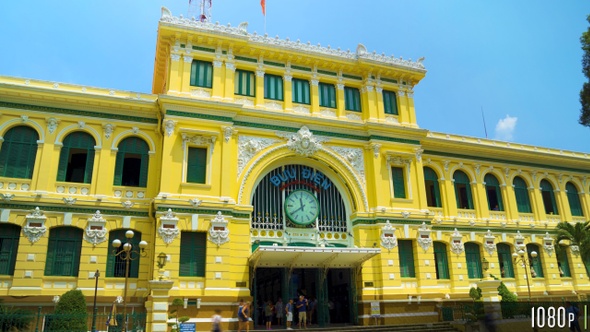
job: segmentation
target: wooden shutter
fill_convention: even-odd
[[[533,263],[532,264],[532,269],[534,269],[537,278],[543,278],[544,276],[542,264],[541,260],[541,256],[542,256],[538,246],[530,243],[526,245],[529,262]],[[531,259],[530,255],[532,251],[537,251],[538,255],[536,259]]]
[[[472,243],[465,243],[466,263],[467,263],[468,277],[471,278],[482,278],[481,259],[479,249],[479,245]]]
[[[64,144],[61,149],[60,151],[59,166],[58,165],[57,181],[65,181],[67,172],[69,158],[70,156],[70,148]]]
[[[510,278],[514,278],[514,271],[512,262],[512,258],[510,248],[511,247],[506,244],[500,242],[497,246],[497,250],[499,259],[499,263],[502,265],[499,267],[504,269],[504,275],[501,277]]]
[[[400,268],[401,277],[407,277],[411,278],[415,277],[413,250],[412,240],[399,240],[398,243],[399,250]]]
[[[147,183],[149,166],[149,155],[146,153],[142,153],[141,156],[141,163],[140,172],[139,183],[139,187],[147,187]]]
[[[517,203],[518,212],[525,213],[531,213],[532,209],[531,208],[528,191],[526,184],[520,177],[515,177],[513,181],[515,195]]]
[[[55,229],[55,228],[49,230],[49,239],[48,243],[46,260],[44,276],[52,276],[53,274],[53,268],[55,252],[56,248]]]
[[[570,207],[570,209],[572,216],[583,216],[583,213],[580,200],[578,191],[575,185],[574,185],[570,182],[569,181],[566,185],[567,196]]]
[[[404,172],[404,168],[400,167],[392,167],[392,174],[394,190],[394,198],[406,198],[405,183]]]
[[[0,152],[0,176],[31,179],[33,173],[38,146],[37,142],[38,138],[37,132],[32,128],[25,126],[17,126],[7,131]]]
[[[436,267],[437,275],[437,279],[450,279],[450,276],[448,266],[448,260],[446,246],[444,243],[438,242],[434,242],[434,250]]]
[[[0,224],[0,275],[14,275],[15,266],[18,247],[20,237],[19,235],[21,227],[10,224]]]
[[[296,103],[310,104],[310,93],[309,82],[305,80],[297,79],[292,79],[292,101]]]
[[[191,67],[191,72],[190,85],[193,86],[203,87],[210,88],[212,87],[212,63],[198,60],[193,60]]]
[[[382,94],[383,96],[384,109],[384,113],[387,114],[398,115],[397,101],[395,92],[383,90]]]
[[[182,232],[181,237],[180,265],[179,276],[205,277],[206,257],[206,233],[202,232]]]
[[[335,89],[333,84],[319,83],[320,105],[321,106],[323,107],[336,108],[336,104]]]
[[[125,151],[121,151],[120,149],[117,153],[115,166],[114,185],[117,186],[123,185],[122,184],[123,170],[125,154]]]
[[[188,148],[187,173],[187,182],[194,183],[206,183],[207,148]]]

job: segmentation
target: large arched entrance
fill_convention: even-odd
[[[278,298],[282,298],[284,303],[303,295],[316,305],[308,307],[308,320],[321,326],[329,324],[355,324],[357,319],[356,300],[356,268],[364,261],[378,253],[380,249],[366,248],[355,248],[351,230],[350,216],[353,203],[347,200],[341,190],[346,185],[332,181],[332,177],[315,168],[299,164],[289,164],[272,169],[260,179],[253,193],[251,202],[253,209],[251,224],[252,254],[250,258],[251,275],[252,279],[251,290],[257,314],[255,318],[256,324],[263,324],[264,306],[269,301],[276,303]],[[292,323],[297,324],[297,316]]]

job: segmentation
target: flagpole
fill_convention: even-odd
[[[266,16],[267,18],[266,11],[266,0],[265,2],[265,7],[264,11],[265,9],[264,16],[264,29],[265,35],[267,31],[266,26]]]

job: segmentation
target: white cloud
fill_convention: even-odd
[[[506,118],[500,119],[496,125],[495,132],[495,139],[501,140],[508,141],[512,140],[514,131],[517,123],[518,117],[512,117],[506,114]]]

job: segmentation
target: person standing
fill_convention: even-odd
[[[244,303],[244,301],[240,299],[240,304],[238,310],[238,319],[239,321],[238,332],[240,332],[245,328],[246,331],[249,331],[249,302]]]
[[[296,306],[298,313],[298,320],[299,318],[298,325],[300,329],[302,324],[303,323],[304,328],[307,328],[307,314],[306,316],[307,308],[307,299],[305,299],[304,295],[300,295],[299,299],[296,304]]]
[[[267,330],[271,330],[272,328],[273,312],[274,308],[273,304],[271,300],[268,300],[264,308],[264,312],[266,323],[266,328]]]
[[[566,320],[570,322],[570,323],[569,327],[570,331],[576,331],[581,332],[581,330],[578,319],[579,319],[580,312],[578,308],[572,305],[571,301],[566,301],[565,306],[566,304],[566,313],[567,317]],[[571,318],[573,314],[573,320],[569,319]]]
[[[289,330],[293,329],[291,327],[293,319],[293,308],[294,302],[293,304],[293,299],[289,299],[289,301],[286,305],[285,307],[286,319],[287,329]]]
[[[284,306],[281,298],[279,296],[279,298],[275,305],[275,310],[277,321],[278,326],[282,326],[282,319],[285,313],[284,310]]]
[[[308,322],[310,326],[314,323],[312,322],[315,311],[316,311],[317,301],[315,298],[311,298],[310,302],[309,303],[309,313]]]
[[[221,312],[221,310],[216,308],[215,313],[212,317],[212,327],[211,331],[214,332],[222,332],[221,325],[222,318],[220,314]]]

